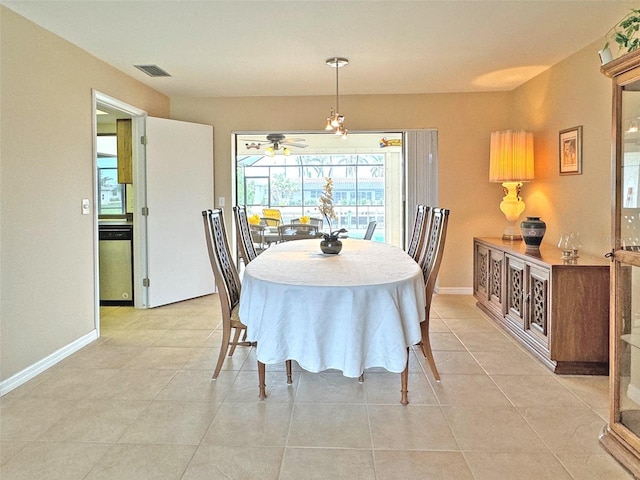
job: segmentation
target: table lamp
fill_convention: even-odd
[[[490,164],[489,181],[502,183],[504,196],[499,208],[505,215],[509,223],[502,236],[503,240],[514,241],[521,241],[522,237],[516,223],[520,214],[525,210],[525,205],[520,196],[523,182],[533,180],[534,176],[533,136],[531,132],[506,130],[491,132],[490,157]]]

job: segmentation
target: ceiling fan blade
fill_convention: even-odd
[[[284,142],[281,144],[291,147],[305,148],[309,145],[306,144],[294,143],[287,142]]]

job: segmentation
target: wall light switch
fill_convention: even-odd
[[[82,215],[89,215],[90,213],[90,204],[89,199],[82,199],[81,204],[82,211]]]
[[[218,205],[221,207],[224,207],[225,205],[225,197],[219,197],[218,201]]]

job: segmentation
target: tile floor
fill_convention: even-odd
[[[435,383],[421,355],[411,354],[408,408],[399,405],[399,375],[376,371],[368,372],[363,385],[334,371],[317,374],[295,371],[293,386],[287,386],[283,366],[267,367],[268,400],[259,401],[254,350],[243,346],[226,363],[218,381],[209,380],[219,348],[219,304],[215,295],[151,310],[137,310],[121,307],[102,308],[102,338],[0,399],[0,479],[73,479],[294,480],[510,479],[601,479],[614,480],[631,478],[599,445],[597,438],[607,416],[608,394],[607,377],[554,376],[482,315],[471,296],[435,295],[432,316],[433,346],[443,382]]]

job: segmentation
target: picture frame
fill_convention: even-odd
[[[559,131],[559,175],[569,175],[582,174],[582,126],[578,126]]]

